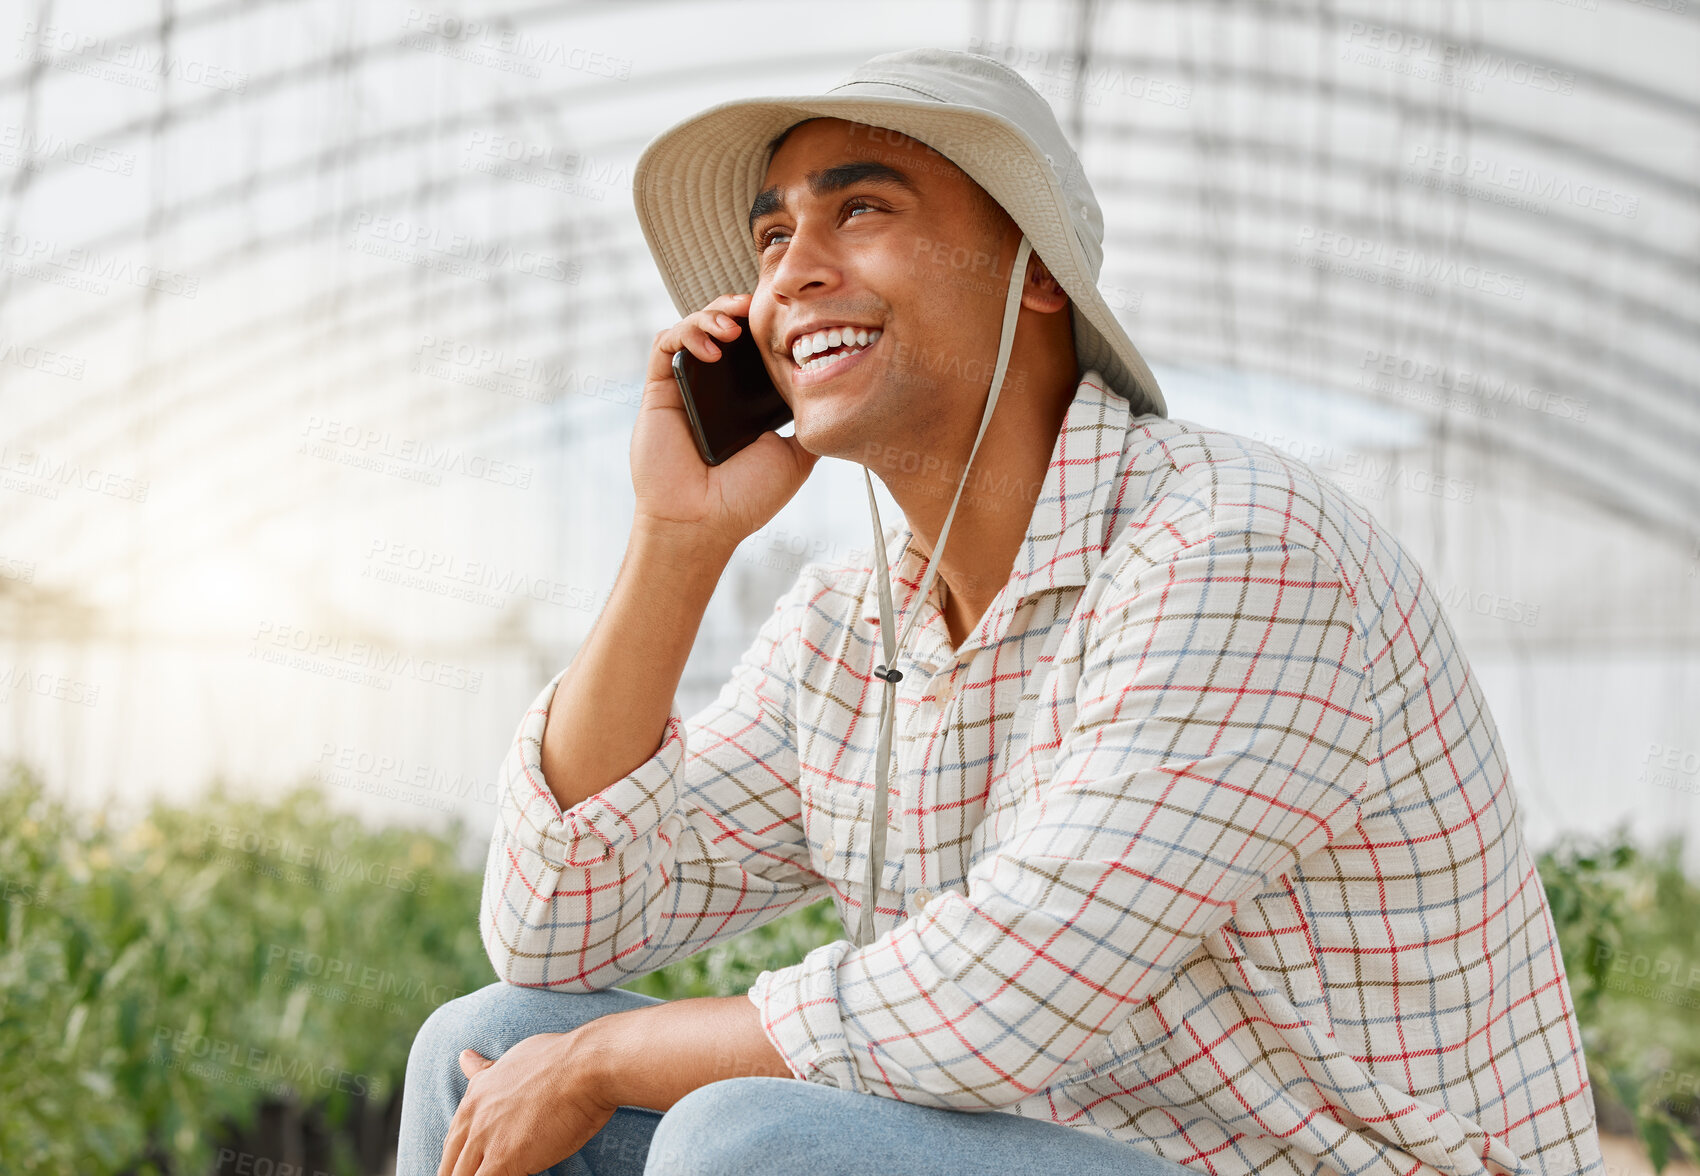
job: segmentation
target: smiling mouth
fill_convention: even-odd
[[[799,337],[793,345],[792,358],[800,372],[807,373],[823,370],[845,359],[859,354],[875,344],[883,333],[880,329],[856,328],[845,327],[826,330]]]

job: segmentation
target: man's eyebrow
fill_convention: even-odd
[[[807,173],[805,177],[811,195],[819,197],[859,184],[872,183],[901,187],[912,194],[919,194],[915,184],[905,172],[886,164],[870,160],[854,161]],[[785,204],[776,185],[759,192],[753,201],[749,216],[749,228],[752,233],[755,222],[761,217],[784,210]]]

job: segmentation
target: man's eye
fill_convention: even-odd
[[[775,227],[763,231],[757,238],[756,245],[758,253],[763,251],[779,237],[785,237],[789,235],[783,228]],[[847,220],[854,211],[879,211],[878,206],[868,201],[854,198],[843,205]]]

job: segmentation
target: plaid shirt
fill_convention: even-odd
[[[847,936],[759,978],[748,993],[773,1044],[801,1079],[926,1105],[1036,1117],[1125,1140],[1205,1173],[1575,1173],[1603,1171],[1577,1021],[1496,726],[1432,586],[1403,546],[1329,479],[1267,445],[1185,421],[1139,415],[1088,372],[1068,411],[1011,578],[958,650],[933,599],[914,599],[925,566],[901,525],[886,532],[898,620],[924,610],[904,656],[893,740],[891,820],[872,945],[850,946],[863,901],[877,716],[878,606],[870,567],[805,566],[713,702],[687,721],[674,706],[658,751],[635,771],[562,813],[538,765],[552,681],[525,716],[508,756],[482,896],[481,933],[498,975],[516,984],[579,992],[617,985],[830,894]]]

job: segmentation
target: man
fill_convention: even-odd
[[[437,1010],[410,1056],[400,1173],[568,1172],[1022,1172],[1581,1173],[1602,1169],[1576,1019],[1491,716],[1433,593],[1408,553],[1332,483],[1263,444],[1168,417],[1154,378],[1097,293],[1103,221],[1078,161],[1041,97],[999,62],[924,49],[874,58],[826,97],[730,102],[676,126],[648,147],[635,174],[640,221],[683,320],[656,336],[632,447],[635,527],[614,591],[583,649],[531,707],[509,755],[483,892],[482,935],[502,982]],[[907,524],[879,531],[871,567],[806,566],[712,704],[686,723],[672,698],[710,594],[737,544],[773,517],[824,454],[856,462],[885,481]],[[680,348],[713,362],[743,316],[797,422],[713,468],[696,458],[669,363]],[[661,1003],[611,988],[828,894],[847,936],[759,979],[746,996]]]

